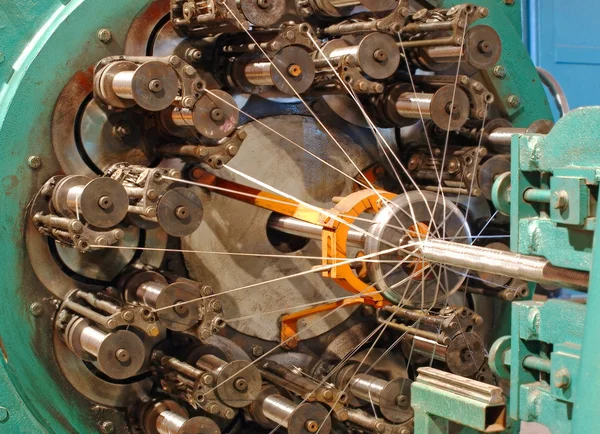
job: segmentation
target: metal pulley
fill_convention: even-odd
[[[220,434],[221,431],[216,423],[210,419],[202,416],[190,417],[185,409],[175,401],[166,399],[159,401],[152,401],[148,404],[144,405],[140,413],[140,422],[146,434]]]

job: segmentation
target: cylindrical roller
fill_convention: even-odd
[[[52,205],[59,214],[71,218],[82,218],[93,226],[100,228],[110,228],[121,222],[127,214],[129,202],[129,197],[124,187],[117,181],[110,178],[101,178],[91,179],[85,176],[74,175],[64,177],[57,183],[52,196]]]
[[[119,108],[128,108],[136,104],[147,111],[160,111],[170,106],[177,96],[179,89],[179,82],[175,70],[167,64],[159,61],[149,61],[140,65],[127,61],[118,61],[109,64],[97,72],[94,83],[96,95],[107,104]]]
[[[133,301],[156,310],[159,321],[168,329],[175,331],[185,331],[197,325],[200,317],[201,302],[198,288],[186,282],[176,282],[169,285],[164,277],[157,273],[148,271],[135,274],[126,284],[125,295],[127,301]]]
[[[160,198],[157,208],[157,220],[162,229],[170,235],[176,237],[182,237],[190,235],[199,227],[202,221],[203,213],[203,208],[201,200],[191,189],[182,187],[176,187],[168,191]]]
[[[234,408],[239,408],[247,406],[254,401],[260,392],[262,381],[260,373],[256,366],[247,361],[240,360],[231,362],[224,361],[213,355],[204,355],[197,361],[196,365],[201,369],[212,374],[217,378],[216,387],[216,393],[219,398],[224,404]]]
[[[289,95],[301,94],[310,88],[315,78],[315,68],[314,63],[309,53],[305,50],[296,46],[289,46],[284,48],[273,57],[272,62],[263,61],[248,63],[244,69],[245,79],[254,86],[274,86],[283,93]]]
[[[239,111],[236,103],[234,99],[229,93],[219,90],[212,90],[206,93],[196,102],[191,114],[191,123],[201,135],[209,139],[218,140],[228,136],[235,131],[239,118]],[[190,121],[188,112],[184,110],[175,110],[173,113],[173,119],[177,125],[184,126],[188,126]]]
[[[401,95],[396,102],[396,109],[400,115],[406,118],[419,119],[431,119],[441,130],[456,130],[463,126],[469,118],[470,108],[470,102],[466,92],[459,88],[452,85],[446,85],[433,94],[408,92]]]
[[[496,148],[502,149],[509,150],[511,145],[513,135],[520,134],[525,134],[527,130],[524,128],[497,128],[490,133],[487,137],[487,140]]]
[[[267,386],[261,390],[259,395],[252,405],[250,411],[251,414],[255,420],[263,425],[268,426],[279,425],[287,429],[288,433],[293,434],[311,434],[317,432],[327,434],[331,431],[331,420],[327,410],[322,405],[315,403],[305,403],[298,405],[282,396],[278,393],[277,389],[272,386]]]
[[[205,417],[197,417],[189,418],[188,414],[183,407],[176,402],[171,400],[164,400],[151,402],[143,406],[140,415],[140,422],[146,434],[220,434],[221,432],[217,424],[211,420]]]
[[[268,227],[284,233],[308,238],[318,240],[322,240],[322,227],[318,225],[309,223],[295,218],[274,213],[273,212],[268,221]],[[363,247],[366,234],[350,228],[348,235],[347,244],[358,247]]]
[[[73,330],[73,334],[70,334],[71,348],[80,349],[93,356],[100,370],[108,376],[115,379],[124,379],[134,376],[141,368],[145,359],[145,350],[143,342],[135,333],[124,330],[120,330],[116,332],[106,333],[96,328],[86,324]]]
[[[350,380],[349,385],[350,390],[353,395],[366,401],[371,402],[380,407],[381,411],[385,418],[395,423],[402,423],[412,418],[413,413],[410,404],[410,391],[411,381],[406,378],[398,378],[391,381],[387,381],[368,374],[357,374]]]
[[[427,239],[420,248],[421,255],[428,261],[454,266],[463,267],[476,271],[495,274],[541,284],[556,285],[583,290],[587,289],[589,282],[589,273],[552,266],[546,258],[525,255],[481,247],[434,239]]]
[[[350,55],[356,60],[357,64],[366,75],[374,79],[384,79],[389,77],[395,73],[400,63],[400,54],[395,41],[391,36],[381,33],[371,33],[363,38],[357,45],[351,45],[344,47],[335,48],[327,56],[334,65],[345,56]],[[327,63],[321,60],[320,65],[329,67]]]

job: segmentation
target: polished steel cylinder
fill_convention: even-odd
[[[193,114],[192,110],[188,108],[175,108],[171,113],[171,118],[174,124],[178,126],[187,127],[194,127],[194,123]]]
[[[440,240],[430,240],[424,242],[420,248],[423,258],[429,261],[468,269],[481,272],[485,272],[542,284],[554,285],[585,290],[589,283],[589,273],[576,270],[572,270],[554,266],[545,258],[530,256],[504,251]]]
[[[256,86],[273,86],[274,84],[271,73],[272,66],[270,62],[254,62],[246,65],[244,69],[244,73],[248,82]]]
[[[322,227],[318,225],[306,222],[292,217],[276,214],[272,214],[268,222],[268,227],[275,230],[285,233],[312,239],[321,240],[322,234]],[[357,247],[363,247],[366,236],[366,232],[361,232],[356,230],[350,229],[348,233],[348,244]]]
[[[213,355],[209,354],[203,356],[198,360],[196,364],[199,368],[216,376],[218,376],[222,369],[225,368],[228,363],[225,361]]]
[[[77,213],[81,208],[80,203],[80,199],[86,185],[79,185],[70,188],[67,193],[66,197],[66,201],[67,205],[72,211]]]
[[[169,411],[162,411],[158,416],[156,425],[157,431],[161,434],[179,434],[179,430],[181,429],[188,419],[183,417],[176,413]]]
[[[431,119],[431,103],[435,94],[417,93],[408,92],[401,95],[396,102],[396,109],[399,114],[405,118],[418,119],[422,117],[425,119]]]
[[[489,143],[497,147],[503,147],[510,148],[513,135],[518,134],[525,134],[527,130],[524,128],[497,128],[489,134],[488,139]]]
[[[449,45],[447,46],[437,46],[425,48],[424,50],[429,58],[430,58],[437,63],[458,63],[459,59],[461,58],[462,48],[461,46],[453,46]]]
[[[356,374],[350,382],[350,390],[352,394],[366,401],[371,402],[371,401],[378,405],[380,404],[380,397],[388,382],[382,379],[377,378],[367,374]]]
[[[80,339],[81,347],[87,352],[91,354],[96,357],[98,357],[99,350],[101,346],[104,341],[109,335],[93,327],[89,326],[81,330]]]
[[[152,281],[148,281],[143,283],[137,288],[136,293],[136,298],[145,305],[155,309],[158,297],[167,285]]]
[[[446,362],[447,346],[440,345],[432,340],[427,339],[420,337],[416,336],[412,337],[411,346],[411,350],[418,354],[441,361]]]
[[[286,428],[287,428],[290,415],[294,412],[297,407],[294,403],[279,395],[272,395],[265,398],[262,405],[262,408],[264,416],[278,424]]]
[[[134,99],[133,90],[133,81],[136,71],[124,71],[116,74],[113,79],[112,86],[115,93],[120,97],[126,99]]]

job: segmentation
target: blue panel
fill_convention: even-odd
[[[551,72],[563,87],[568,98],[571,108],[600,104],[600,89],[597,78],[600,73],[600,3],[596,0],[531,0],[529,9],[530,41],[531,50],[535,63]]]

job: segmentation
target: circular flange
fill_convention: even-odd
[[[461,88],[450,85],[446,85],[438,90],[434,95],[431,101],[430,109],[431,113],[431,118],[440,129],[447,131],[453,131],[458,129],[463,126],[469,118],[470,110],[470,101],[468,95]]]
[[[485,25],[478,25],[469,29],[465,37],[466,39],[465,45],[466,59],[469,64],[476,69],[481,70],[487,69],[493,67],[499,61],[502,51],[502,42],[497,32],[492,27]]]
[[[494,182],[492,189],[492,200],[494,205],[498,211],[502,214],[506,215],[510,215],[511,191],[511,172],[505,172],[497,177]]]
[[[511,345],[511,336],[503,336],[494,342],[490,349],[488,359],[490,368],[494,374],[503,379],[510,379],[510,371],[508,367],[504,362],[504,355],[506,351],[510,351]]]
[[[289,46],[284,48],[275,55],[272,61],[274,65],[271,66],[271,78],[276,88],[281,92],[288,95],[300,94],[309,89],[313,82],[315,77],[315,71],[314,62],[308,52],[302,48],[295,46]]]
[[[468,244],[471,239],[470,230],[464,216],[455,204],[431,192],[412,191],[398,196],[381,209],[375,217],[369,229],[370,236],[365,243],[365,253],[368,255],[405,244],[408,237],[409,242],[418,241],[415,231],[408,229],[416,226],[415,221],[422,227],[427,228],[432,220],[429,236],[444,239],[448,237],[456,238],[457,242]],[[381,262],[368,262],[367,267],[371,281],[376,283],[377,289],[384,292],[384,296],[395,304],[402,303],[419,308],[428,309],[442,302],[459,288],[464,280],[466,270],[449,267],[447,274],[439,265],[431,265],[431,273],[419,272],[411,279],[418,266],[424,267],[417,257],[408,257],[401,251],[378,256]],[[412,261],[417,261],[413,270],[405,266],[397,266],[400,261]],[[410,240],[412,232],[415,240]]]
[[[446,350],[446,362],[451,372],[461,376],[469,377],[475,374],[481,367],[485,360],[484,345],[480,337],[471,332],[466,332],[459,334],[452,339]]]
[[[394,423],[403,423],[413,418],[414,413],[410,403],[410,395],[412,381],[407,378],[398,378],[388,382],[384,389],[380,392],[379,405],[382,413],[385,418]]]
[[[175,434],[221,434],[221,431],[218,425],[213,421],[206,417],[198,416],[187,420],[179,429]]]
[[[110,178],[98,178],[89,182],[83,189],[79,198],[80,213],[91,225],[100,228],[109,228],[113,227],[122,221],[128,213],[129,197],[123,185],[117,181]]]
[[[144,109],[150,111],[157,111],[164,110],[172,104],[178,93],[179,81],[176,73],[173,68],[166,64],[158,61],[148,61],[139,66],[133,75],[131,87],[133,98],[138,105]]]
[[[332,426],[329,412],[321,404],[313,403],[304,403],[299,405],[287,419],[287,430],[289,434],[313,434],[317,432],[324,434],[329,434]]]
[[[260,27],[268,27],[278,22],[283,16],[285,12],[286,4],[285,0],[264,0],[260,1],[254,0],[241,0],[241,10],[247,20],[255,26]]]
[[[97,363],[100,370],[110,377],[116,379],[124,379],[129,378],[136,374],[141,368],[145,360],[145,348],[143,343],[139,337],[134,333],[126,330],[119,330],[119,331],[111,333],[104,339],[98,351],[97,359]]]
[[[395,73],[400,63],[400,52],[393,37],[389,35],[381,33],[371,33],[363,38],[360,42],[358,47],[357,60],[360,67],[365,74],[374,79],[386,79]]]
[[[224,404],[234,408],[241,408],[250,404],[257,398],[261,391],[262,379],[259,370],[250,362],[242,360],[238,360],[226,364],[220,371],[217,380],[217,386],[216,391],[219,397]],[[236,388],[236,382],[240,379],[246,380],[244,388]]]
[[[238,123],[239,117],[239,111],[236,103],[234,99],[229,93],[219,90],[211,90],[210,93],[205,93],[196,103],[193,110],[193,123],[197,131],[205,137],[211,139],[217,140],[228,136],[234,131]]]
[[[478,175],[478,183],[482,193],[487,200],[492,200],[492,191],[494,182],[499,175],[510,171],[510,161],[506,156],[498,155],[489,159],[482,165]]]
[[[157,314],[160,321],[167,329],[175,331],[183,331],[189,329],[198,323],[199,319],[199,310],[203,304],[198,299],[200,295],[199,289],[189,283],[181,282],[176,282],[167,286],[161,291],[156,300],[156,304]],[[172,308],[164,309],[169,306],[173,306]],[[180,305],[177,303],[186,303]]]
[[[160,225],[169,235],[176,237],[183,237],[192,234],[201,225],[203,214],[203,207],[200,198],[190,189],[182,187],[178,187],[170,190],[165,193],[158,202],[157,211],[157,218]]]

